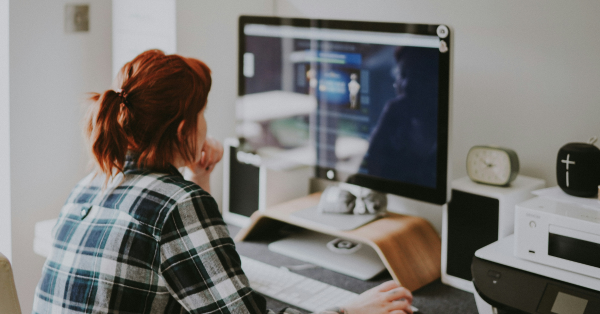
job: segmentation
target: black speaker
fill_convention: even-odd
[[[600,149],[593,144],[581,143],[569,143],[560,148],[557,157],[556,168],[557,182],[561,189],[566,193],[574,196],[585,197],[591,197],[598,194],[598,187],[600,184]]]
[[[259,209],[259,189],[260,167],[249,163],[240,162],[237,157],[238,148],[233,146],[228,146],[229,151],[228,158],[229,163],[228,190],[228,212],[240,215],[246,217],[250,217],[252,213]]]
[[[260,156],[240,149],[240,140],[233,138],[228,138],[224,140],[223,202],[223,217],[227,223],[243,227],[247,226],[250,221],[250,217],[256,210],[265,210],[269,207],[286,201],[308,195],[309,179],[314,172],[313,168],[308,166],[295,164],[286,168],[280,166],[284,163],[277,164],[281,167],[275,169],[271,169],[264,165]]]
[[[442,233],[442,282],[449,285],[466,291],[473,292],[471,265],[475,251],[487,245],[513,233],[515,205],[532,197],[531,191],[543,188],[545,184],[544,180],[518,175],[510,186],[493,186],[474,182],[467,177],[457,179],[452,182],[451,200],[443,210]]]
[[[499,199],[482,195],[475,194],[453,189],[451,194],[452,199],[448,206],[448,252],[451,252],[447,256],[447,274],[469,281],[472,281],[471,268],[471,262],[476,250],[494,242],[498,240],[499,226],[499,212],[500,208]]]

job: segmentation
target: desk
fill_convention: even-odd
[[[449,314],[478,314],[473,294],[444,285],[440,280],[437,280],[413,292],[414,299],[413,304],[425,314],[436,314],[440,313]],[[392,279],[388,272],[379,275],[372,280],[366,281],[360,280],[319,267],[310,269],[295,271],[294,272],[356,293],[360,293],[384,282]],[[302,265],[307,263],[297,260],[269,251],[267,245],[278,238],[275,234],[273,237],[257,239],[250,241],[236,242],[237,251],[242,255],[254,259],[276,266]],[[267,304],[268,308],[277,311],[288,305],[267,297]],[[234,237],[241,229],[234,226],[229,226],[231,236]]]

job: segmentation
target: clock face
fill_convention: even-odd
[[[467,158],[467,173],[472,180],[483,183],[495,185],[506,185],[514,179],[518,170],[518,161],[516,166],[510,155],[512,153],[516,159],[516,154],[512,151],[506,149],[480,146],[474,146],[469,152]]]

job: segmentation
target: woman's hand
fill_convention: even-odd
[[[409,290],[399,285],[393,281],[389,281],[364,292],[358,296],[356,300],[344,307],[348,314],[378,314],[382,313],[401,314],[412,314],[411,306],[413,297]]]
[[[215,165],[222,159],[223,153],[223,147],[221,143],[211,137],[207,136],[201,149],[201,157],[196,163],[187,166],[192,172],[191,181],[199,185],[204,190],[210,193],[210,175],[214,169]]]

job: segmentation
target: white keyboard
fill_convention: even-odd
[[[276,267],[241,255],[242,268],[249,280],[252,288],[258,292],[272,298],[283,302],[306,310],[311,312],[315,312],[346,304],[353,300],[358,294],[300,275],[292,272],[286,269]],[[413,307],[413,312],[419,311]]]

